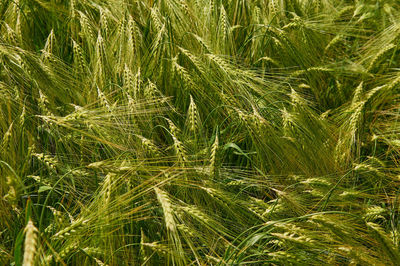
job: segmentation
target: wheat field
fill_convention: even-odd
[[[400,265],[400,2],[395,0],[28,0],[1,0],[0,8],[0,265],[290,265]]]

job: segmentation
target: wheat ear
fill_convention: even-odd
[[[37,228],[36,228],[31,220],[30,219],[24,230],[26,235],[25,236],[24,249],[23,266],[33,266],[35,258],[37,245]]]
[[[154,190],[157,196],[157,198],[163,210],[164,214],[165,223],[167,228],[170,232],[175,232],[176,230],[176,226],[173,215],[173,212],[170,200],[166,192],[156,187],[155,186]]]

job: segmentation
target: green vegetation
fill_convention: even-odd
[[[399,265],[400,256],[400,3],[396,0],[129,0],[1,0],[0,9],[0,265],[369,265]]]

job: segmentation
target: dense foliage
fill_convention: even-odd
[[[395,0],[119,0],[1,0],[0,8],[0,265],[7,265],[276,265],[397,265],[400,261],[400,234],[400,3]]]

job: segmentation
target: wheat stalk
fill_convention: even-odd
[[[47,38],[44,48],[42,49],[42,53],[45,59],[48,59],[53,53],[55,43],[55,39],[54,32],[52,29],[51,31]]]
[[[372,71],[383,58],[390,52],[395,48],[396,48],[396,45],[392,44],[389,44],[379,51],[372,59],[367,69],[368,72]]]
[[[205,213],[195,206],[184,206],[179,209],[190,215],[194,217],[206,225],[211,225],[211,218],[208,217]]]
[[[324,50],[325,52],[326,53],[332,49],[337,45],[343,42],[344,36],[340,34],[339,34],[335,36],[328,44],[325,48]]]
[[[189,74],[187,70],[183,67],[177,63],[177,59],[176,58],[172,61],[174,62],[174,69],[177,74],[181,77],[185,84],[187,88],[189,88],[194,89],[195,85],[195,84]]]
[[[26,106],[27,105],[23,104],[21,113],[19,117],[18,125],[21,130],[24,126],[26,119]]]
[[[160,155],[160,152],[158,147],[150,140],[140,135],[136,135],[141,141],[142,144],[145,149],[151,153],[152,153],[156,155]]]
[[[17,45],[18,43],[17,37],[18,38],[14,30],[5,22],[4,23],[5,28],[6,26],[7,34],[7,41],[11,44]]]
[[[105,36],[108,37],[109,33],[109,28],[107,16],[107,10],[103,8],[100,8],[100,26],[103,31]]]
[[[387,256],[391,259],[392,263],[396,264],[400,259],[400,255],[397,249],[397,248],[394,247],[392,242],[391,241],[387,236],[383,230],[379,225],[369,222],[365,223],[370,230],[371,230],[374,237],[382,246],[382,251],[387,254]]]
[[[178,157],[178,162],[180,162],[181,164],[185,164],[183,163],[187,162],[186,152],[182,142],[174,135],[172,133],[172,136],[174,144],[175,151]]]
[[[178,47],[181,53],[187,57],[192,63],[200,73],[204,75],[206,72],[204,66],[199,58],[191,53],[187,50],[181,47]]]
[[[222,4],[221,3],[220,10],[220,20],[219,18],[220,31],[222,34],[222,40],[224,43],[227,39],[227,31],[228,25],[227,16],[224,8]]]
[[[192,95],[190,95],[190,102],[188,110],[188,115],[187,113],[188,119],[189,129],[191,132],[195,132],[198,128],[199,130],[199,115],[197,109],[197,107],[193,99]]]
[[[19,192],[19,186],[18,181],[15,177],[11,175],[6,177],[6,183],[8,188],[8,192],[7,193],[4,197],[4,201],[5,200],[8,202],[15,208],[17,207],[16,205],[18,201],[19,195],[18,190]]]
[[[170,119],[166,118],[167,121],[169,125],[171,137],[172,137],[174,143],[174,147],[176,154],[178,158],[178,162],[183,165],[187,162],[187,158],[185,148],[183,144],[179,139],[178,136],[180,135],[180,131],[176,126]]]
[[[39,106],[43,113],[48,116],[54,116],[50,110],[49,110],[47,106],[49,105],[49,101],[46,95],[39,89],[38,88],[39,96]]]
[[[71,235],[71,234],[75,234],[75,233],[89,222],[89,220],[87,219],[80,218],[79,220],[73,221],[71,225],[59,231],[51,237],[54,239],[63,239]]]
[[[69,9],[71,18],[74,19],[76,16],[76,9],[75,11],[76,5],[75,0],[71,0],[70,2]]]
[[[133,75],[127,64],[125,64],[124,69],[123,75],[123,79],[124,87],[128,89],[129,91],[134,89],[133,88],[135,87]]]
[[[77,242],[73,242],[73,243],[69,245],[62,249],[60,253],[59,252],[59,257],[62,259],[66,257],[73,251],[77,249],[78,249],[79,245],[79,243]]]
[[[141,70],[139,67],[133,81],[134,82],[133,91],[135,99],[137,99],[139,95],[139,93],[141,93],[142,82],[141,79]]]
[[[355,145],[358,138],[357,138],[356,134],[359,128],[359,124],[361,123],[362,116],[365,103],[365,101],[361,101],[355,105],[354,111],[350,118],[349,126],[351,134],[351,143]]]
[[[211,16],[215,11],[215,4],[214,0],[209,0],[210,12]]]
[[[363,83],[362,81],[356,89],[354,93],[353,100],[353,104],[356,104],[360,102],[362,98],[363,90]]]
[[[104,68],[105,57],[104,50],[105,52],[104,42],[103,38],[100,31],[99,30],[97,41],[96,40],[95,53],[96,57],[95,62],[94,80],[97,81],[100,87],[103,87],[105,83],[104,73],[105,69]]]
[[[23,44],[23,39],[21,21],[21,11],[18,7],[17,9],[17,16],[15,30],[16,35],[19,43]],[[16,2],[16,6],[18,5]]]
[[[182,10],[183,10],[186,15],[190,14],[189,13],[189,8],[186,2],[186,0],[179,0],[180,6]]]
[[[97,92],[98,98],[101,104],[102,105],[107,108],[108,111],[111,112],[112,112],[112,110],[111,105],[110,105],[108,100],[104,94],[98,86],[97,88]]]
[[[38,230],[37,229],[34,225],[32,221],[33,220],[29,220],[24,230],[25,234],[24,251],[23,261],[22,265],[25,266],[33,266],[35,263],[35,259],[37,248],[37,234]]]
[[[73,45],[73,50],[74,62],[77,67],[78,74],[79,73],[84,73],[86,68],[86,65],[85,60],[83,54],[82,48],[80,47],[78,43],[73,40],[72,39]]]
[[[169,231],[174,233],[176,230],[176,226],[172,207],[171,202],[166,192],[156,187],[154,189],[158,200],[161,205],[162,208],[164,213],[164,218],[166,226],[166,227]]]
[[[157,7],[153,7],[155,8],[151,8],[150,14],[151,18],[151,20],[155,28],[156,32],[161,32],[164,26],[159,17],[159,11]]]
[[[217,153],[219,146],[219,144],[218,131],[215,136],[215,138],[214,142],[211,147],[210,164],[210,171],[213,176],[216,176],[217,174],[216,162],[217,158]]]
[[[79,11],[78,10],[80,24],[83,30],[84,36],[86,37],[87,35],[89,43],[93,40],[95,39],[95,35],[94,30],[91,24],[90,23],[88,18],[83,12]]]
[[[158,93],[157,86],[149,80],[146,87],[145,86],[144,94],[145,98],[149,99],[153,99],[157,94]]]
[[[146,262],[150,259],[149,258],[146,251],[145,246],[145,244],[147,241],[146,235],[144,233],[142,228],[140,228],[141,233],[140,242],[140,251],[139,251],[142,258],[143,263],[144,262]]]
[[[168,123],[169,128],[172,135],[176,136],[180,135],[180,130],[178,128],[170,119],[166,118],[165,118]]]
[[[12,122],[9,126],[7,130],[4,134],[1,143],[0,148],[2,152],[3,152],[7,151],[11,143],[11,141],[13,134],[13,127],[14,123]]]
[[[60,165],[60,163],[56,158],[56,157],[50,155],[46,155],[42,153],[33,153],[32,155],[34,156],[42,162],[50,169],[54,171],[57,171],[58,165]]]
[[[129,51],[133,51],[132,52],[128,54],[132,54],[131,58],[132,57],[133,57],[137,51],[139,47],[137,45],[137,41],[135,37],[135,24],[136,24],[131,16],[129,16],[127,25],[128,39],[128,47]],[[124,60],[126,61],[131,62],[131,60],[127,59]]]
[[[278,9],[279,9],[277,1],[279,0],[270,0],[268,3],[268,7],[269,11],[272,15],[276,15],[278,13]]]
[[[115,174],[111,173],[108,173],[105,178],[104,181],[103,185],[104,195],[104,201],[105,206],[109,206],[110,200],[111,202],[111,198],[113,191],[113,186],[115,178]]]

